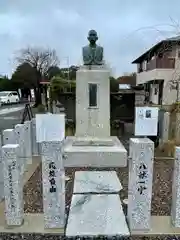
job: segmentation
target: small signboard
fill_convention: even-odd
[[[135,116],[135,136],[157,136],[158,116],[158,112],[160,110],[156,107],[136,107]]]
[[[36,139],[38,143],[39,143],[46,141],[61,141],[64,139],[65,135],[65,114],[36,114]]]

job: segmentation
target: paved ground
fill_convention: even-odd
[[[5,106],[1,107],[0,110],[0,134],[5,129],[9,129],[14,128],[15,125],[21,122],[25,105],[26,104],[17,104],[19,105]]]

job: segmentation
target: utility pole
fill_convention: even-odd
[[[67,59],[68,73],[68,77],[67,81],[68,79],[68,85],[70,86],[70,90],[71,92],[71,88],[70,77],[70,70],[69,61],[69,57],[68,55]]]

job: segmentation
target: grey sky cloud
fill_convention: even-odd
[[[10,76],[12,72],[16,67],[15,56],[18,50],[27,46],[37,46],[48,47],[56,50],[62,66],[66,66],[68,57],[70,64],[79,64],[82,62],[81,55],[81,47],[87,43],[87,33],[89,29],[96,29],[99,35],[99,39],[98,43],[104,47],[105,51],[105,59],[111,66],[116,76],[123,74],[125,72],[131,72],[136,70],[136,67],[131,64],[133,60],[154,44],[164,38],[178,34],[180,32],[179,19],[179,10],[180,4],[179,0],[168,1],[160,0],[157,1],[153,0],[138,0],[135,2],[131,0],[122,1],[118,0],[90,0],[80,0],[76,1],[72,0],[55,0],[51,1],[45,0],[18,0],[14,1],[10,0],[0,0],[0,44],[1,48],[0,63],[0,74],[7,74]]]

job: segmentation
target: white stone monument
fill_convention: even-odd
[[[36,120],[34,117],[31,121],[31,136],[32,140],[31,142],[32,148],[32,152],[33,156],[38,156],[39,154],[39,145],[36,138]]]
[[[111,137],[110,132],[110,69],[105,62],[103,58],[103,47],[96,45],[96,41],[98,40],[97,32],[94,30],[90,30],[88,34],[89,45],[82,48],[84,66],[83,64],[76,73],[76,133],[74,137],[67,137],[65,142],[64,153],[64,163],[66,167],[125,167],[127,164],[127,152],[126,150],[117,137]]]
[[[65,175],[64,170],[62,166],[62,157],[61,142],[57,141],[59,142],[42,142],[42,168],[43,190],[43,200],[44,218],[45,228],[63,228],[65,224]]]
[[[22,175],[23,175],[25,170],[26,170],[27,163],[27,159],[25,157],[25,125],[23,124],[17,124],[14,129],[15,133],[15,135],[16,143],[19,144],[19,157],[21,162],[20,167],[21,171],[20,169]]]
[[[89,136],[103,138],[110,137],[110,107],[109,109],[110,103],[110,83],[109,79],[110,75],[110,70],[103,66],[93,66],[90,71],[87,66],[83,66],[77,71],[76,80],[76,136],[80,136],[84,137]]]
[[[174,170],[173,175],[172,192],[172,199],[171,214],[172,222],[175,228],[176,227],[180,227],[180,147],[176,147],[175,155]]]
[[[0,202],[4,197],[4,182],[3,169],[2,154],[2,145],[1,134],[0,136]]]
[[[166,142],[169,140],[169,130],[170,118],[170,114],[169,112],[165,112],[163,117],[162,132],[162,136],[161,143],[165,143]]]
[[[88,66],[83,66],[77,71],[76,80],[76,132],[75,136],[66,138],[64,150],[64,155],[65,159],[64,163],[66,167],[89,167],[87,166],[96,167],[125,167],[127,164],[127,152],[126,150],[117,137],[110,136],[110,102],[109,73],[109,69],[104,65],[100,66],[91,66],[90,70]]]
[[[3,130],[3,135],[2,133],[3,141],[3,145],[10,144],[15,144],[16,142],[15,138],[15,134],[14,129],[7,129]]]
[[[31,131],[31,121],[26,121],[24,122],[25,128],[25,158],[27,158],[27,164],[32,164],[32,145],[31,138],[32,140]]]
[[[42,164],[43,193],[43,200],[44,220],[45,228],[63,228],[65,224],[65,175],[62,157],[62,146],[64,138],[65,130],[65,114],[36,114],[36,130],[37,142],[41,144]]]
[[[23,202],[23,183],[21,174],[19,170],[19,165],[21,164],[19,160],[19,145],[17,144],[7,144],[2,147],[2,156],[4,168],[4,184],[5,206],[5,211],[6,221],[7,225],[21,225],[23,222],[24,215]]]
[[[128,221],[130,230],[138,231],[141,230],[150,230],[151,226],[151,211],[152,189],[153,172],[154,150],[154,143],[147,138],[130,138],[130,150],[129,171],[128,194]]]

